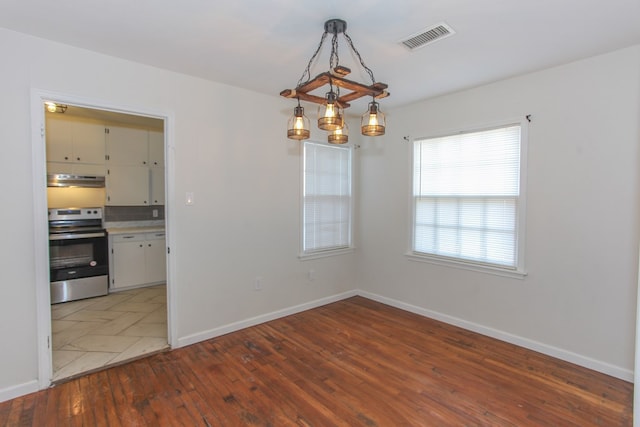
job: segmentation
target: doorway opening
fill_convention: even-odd
[[[46,261],[36,262],[47,271],[38,275],[39,338],[45,337],[39,346],[40,384],[43,388],[50,383],[64,380],[170,348],[168,297],[168,246],[165,232],[167,223],[166,192],[166,117],[85,105],[38,94],[40,113],[34,111],[41,123],[42,149],[34,151],[34,175],[47,175],[47,187],[40,189],[40,196],[45,199],[49,228],[52,212],[67,214],[85,210],[100,212],[104,241],[108,256],[108,276],[106,289],[88,294],[83,294],[82,284],[89,279],[73,277],[80,270],[91,270],[91,266],[99,263],[97,244],[77,244],[69,251],[56,241],[55,250],[51,250],[53,239],[36,246],[48,247]],[[51,272],[63,265],[70,277],[59,277]],[[39,233],[36,226],[36,239],[47,240],[48,233]],[[65,107],[54,109],[46,102],[52,102]],[[68,240],[64,243],[82,243],[82,240]],[[71,177],[68,181],[51,179],[61,177]]]

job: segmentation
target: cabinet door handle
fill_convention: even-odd
[[[80,157],[77,157],[77,161],[80,161],[81,160]]]
[[[66,160],[68,160],[68,157],[66,156],[63,158]]]
[[[126,239],[131,239],[135,237],[133,236],[124,236],[121,238]]]

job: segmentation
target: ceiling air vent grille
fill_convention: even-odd
[[[428,28],[407,38],[400,41],[400,43],[410,50],[414,50],[425,46],[438,40],[441,40],[456,33],[451,27],[444,23],[441,23]]]

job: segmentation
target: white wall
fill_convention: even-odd
[[[362,144],[361,157],[361,220],[362,243],[359,259],[359,287],[382,300],[534,348],[630,380],[633,372],[636,291],[640,216],[639,191],[640,46],[624,50],[396,109],[388,113],[388,133],[383,140]],[[522,116],[532,114],[529,139],[525,253],[528,275],[524,281],[408,260],[404,255],[409,248],[411,143],[402,141],[404,136],[421,137]]]
[[[33,88],[89,100],[96,105],[118,106],[135,111],[157,112],[173,119],[169,140],[172,146],[168,155],[176,170],[168,203],[171,247],[175,339],[180,345],[195,341],[271,313],[341,294],[354,288],[355,276],[354,255],[301,262],[297,259],[299,248],[299,143],[285,139],[286,121],[294,105],[274,95],[270,97],[62,45],[0,29],[0,91],[4,107],[0,119],[0,139],[3,151],[0,163],[5,179],[0,180],[0,193],[3,197],[0,221],[3,243],[0,248],[0,339],[3,349],[0,353],[0,401],[37,388],[38,367],[37,350],[36,287],[49,285],[36,282],[34,270],[35,238],[46,240],[46,236],[34,236],[34,189],[45,183],[33,180],[30,99]],[[195,192],[195,205],[186,207],[184,200],[186,191]],[[252,291],[255,276],[263,277],[263,291]],[[318,277],[312,284],[306,280],[306,273],[313,267]]]
[[[387,112],[389,132],[384,138],[361,141],[359,173],[363,187],[358,211],[360,236],[357,254],[303,262],[297,260],[299,233],[299,144],[284,138],[285,124],[292,107],[290,102],[58,44],[0,29],[0,87],[4,108],[0,115],[1,171],[0,189],[4,202],[0,211],[0,225],[4,244],[0,248],[0,401],[36,389],[38,376],[36,298],[36,282],[34,270],[35,240],[47,237],[34,235],[34,190],[45,181],[33,182],[30,96],[33,88],[84,98],[97,105],[116,105],[131,110],[153,111],[171,117],[169,158],[175,173],[168,185],[173,300],[176,343],[185,344],[297,307],[347,294],[358,286],[371,295],[516,337],[588,362],[592,359],[600,368],[625,377],[632,370],[638,230],[638,183],[639,51],[638,47]],[[526,260],[529,276],[523,281],[407,261],[403,255],[408,247],[409,189],[409,145],[402,138],[532,113],[533,119],[530,138]],[[184,194],[195,192],[196,205],[184,206]],[[263,277],[263,291],[252,291],[254,277]],[[309,284],[305,274],[313,267],[318,278]]]

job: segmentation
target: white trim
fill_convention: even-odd
[[[351,253],[355,252],[355,247],[346,247],[348,248],[333,249],[324,251],[320,251],[307,253],[302,253],[297,256],[302,261],[329,257],[333,256],[337,256]]]
[[[298,313],[352,297],[357,295],[357,290],[352,290],[294,306],[275,311],[262,315],[231,323],[223,326],[211,329],[182,337],[178,341],[178,347],[183,347],[243,329],[263,323]]]
[[[522,278],[526,276],[525,257],[526,223],[528,144],[529,137],[530,115],[524,115],[519,117],[466,126],[456,129],[450,129],[433,132],[426,136],[410,138],[408,161],[409,185],[408,191],[409,199],[408,249],[406,255],[413,261],[420,261],[457,268],[516,278]],[[511,125],[519,125],[521,130],[520,143],[520,177],[518,203],[517,226],[518,240],[516,250],[516,269],[503,269],[499,267],[486,266],[472,262],[468,262],[463,259],[448,259],[434,255],[414,253],[415,219],[415,200],[413,183],[414,171],[414,141],[449,136],[459,134],[476,132],[510,126]]]
[[[354,220],[355,216],[354,175],[354,148],[350,145],[334,145],[316,140],[306,140],[299,144],[299,163],[300,167],[299,174],[299,181],[300,185],[299,192],[299,246],[300,250],[298,256],[301,261],[340,255],[355,251],[354,240],[354,231],[355,227]],[[350,207],[349,226],[349,246],[323,251],[316,251],[304,252],[304,211],[305,171],[305,148],[308,143],[335,148],[347,149],[349,152]]]
[[[52,363],[50,301],[49,280],[47,208],[46,175],[46,155],[44,133],[44,124],[45,120],[43,102],[49,100],[65,104],[135,115],[158,118],[164,121],[165,129],[165,211],[166,241],[169,248],[173,241],[172,234],[173,222],[168,214],[174,200],[173,178],[174,172],[174,117],[172,113],[154,111],[136,106],[117,105],[98,100],[41,89],[31,88],[31,97],[32,162],[34,202],[34,239],[37,323],[38,383],[40,390],[50,386],[53,372]],[[172,295],[173,278],[175,269],[172,257],[167,256],[167,292],[168,342],[172,348],[176,344],[177,328],[173,321],[176,304]]]
[[[409,252],[405,254],[410,261],[423,262],[444,266],[456,268],[507,277],[519,279],[525,279],[527,272],[508,268],[501,268],[498,266],[486,265],[478,263],[468,262],[461,260],[450,258],[440,257],[432,255]]]
[[[358,289],[357,294],[363,297],[385,304],[449,324],[503,341],[572,363],[627,381],[633,381],[633,372],[627,369],[594,359],[563,349],[518,336],[510,333],[491,328],[472,322],[409,304],[400,301],[364,291]]]
[[[487,336],[581,366],[627,381],[633,381],[633,371],[581,355],[570,351],[525,338],[516,335],[427,309],[358,289],[327,297],[240,321],[212,329],[189,335],[178,339],[178,347],[190,345],[249,327],[335,302],[355,296],[360,296],[403,310],[436,320]]]
[[[47,209],[48,207],[46,187],[46,154],[44,132],[44,124],[45,120],[43,104],[45,98],[54,99],[45,92],[32,89],[31,94],[31,116],[32,160],[34,211],[34,260],[37,330],[38,373],[37,384],[42,389],[51,385],[52,371],[51,312],[49,264],[48,227]]]
[[[638,286],[636,292],[636,325],[635,346],[634,369],[634,377],[633,375],[634,384],[640,385],[640,263],[639,261],[638,274]],[[633,402],[633,426],[640,426],[640,387],[634,387]]]
[[[178,335],[177,323],[174,319],[174,316],[177,311],[177,297],[178,293],[176,289],[178,282],[175,278],[176,267],[174,254],[171,252],[171,248],[175,248],[174,241],[175,219],[172,208],[176,206],[175,201],[175,172],[175,161],[176,143],[174,126],[175,118],[173,113],[168,113],[164,115],[165,161],[165,209],[166,245],[169,251],[166,255],[167,277],[167,310],[168,344],[173,348],[178,345],[177,339]]]
[[[36,392],[40,389],[39,386],[38,381],[34,380],[25,383],[12,386],[2,389],[0,389],[0,402],[4,402],[12,399]]]

